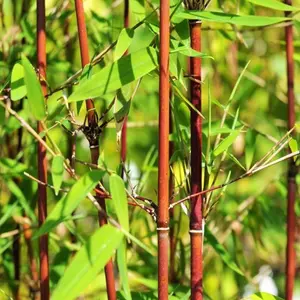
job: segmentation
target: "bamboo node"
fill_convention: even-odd
[[[201,229],[199,230],[193,229],[188,231],[190,232],[188,233],[192,234],[196,233],[196,234],[200,233],[198,234],[203,234],[203,230]]]
[[[169,231],[169,227],[159,227],[158,226],[157,231]]]

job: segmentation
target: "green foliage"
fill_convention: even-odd
[[[267,0],[263,1],[255,0],[247,0],[250,2],[256,5],[257,5],[273,9],[283,11],[296,11],[300,9],[293,6],[289,5],[288,5],[279,1],[275,0]]]
[[[100,270],[103,269],[108,260],[109,260],[120,243],[123,236],[119,230],[109,225],[105,225],[97,230],[86,242],[75,256],[63,275],[53,293],[52,298],[53,300],[62,298],[71,300],[75,298],[93,281]]]
[[[174,15],[179,19],[199,20],[211,22],[216,22],[242,26],[255,27],[265,26],[277,24],[286,21],[290,20],[289,18],[279,17],[274,17],[252,16],[246,16],[230,14],[220,12],[202,11],[187,11],[183,12],[180,12]]]
[[[64,158],[61,156],[56,156],[53,158],[51,170],[52,179],[54,187],[55,194],[58,195],[63,179],[64,169]]]
[[[133,54],[121,58],[112,64],[104,68],[99,72],[95,74],[88,80],[79,85],[73,94],[69,98],[69,102],[79,101],[88,98],[92,98],[104,95],[110,92],[112,92],[146,75],[157,67],[157,54],[155,50],[149,47],[150,48],[143,49]]]
[[[91,63],[81,68],[74,3],[46,1],[47,65],[47,81],[39,76],[36,67],[36,11],[34,0],[1,0],[0,5],[0,231],[1,294],[12,298],[17,285],[21,287],[21,294],[29,298],[29,283],[33,282],[31,276],[26,242],[23,236],[23,223],[30,224],[33,235],[31,241],[34,259],[38,262],[38,237],[49,232],[51,296],[55,299],[74,299],[78,297],[106,300],[104,266],[109,258],[113,260],[119,299],[158,299],[156,215],[157,217],[158,131],[159,9],[159,1],[130,0],[130,28],[124,28],[122,5],[105,0],[95,5],[92,0],[85,3],[86,17]],[[296,83],[299,79],[298,43],[300,28],[297,14],[300,1],[294,0],[292,7],[279,0],[212,1],[207,11],[186,11],[180,1],[171,1],[170,75],[172,131],[170,135],[171,156],[169,173],[173,176],[174,188],[171,192],[170,201],[177,201],[190,195],[190,110],[200,114],[203,128],[202,143],[203,190],[219,184],[223,187],[203,195],[204,213],[206,221],[204,251],[204,299],[242,299],[248,286],[258,278],[257,273],[262,265],[269,264],[274,272],[267,275],[273,278],[280,296],[284,295],[286,232],[286,186],[287,160],[246,178],[239,179],[268,153],[273,161],[298,150],[299,127],[278,143],[287,131],[286,65],[284,34],[286,24],[294,24]],[[170,225],[175,238],[174,282],[169,284],[169,299],[189,299],[190,257],[189,220],[190,205],[188,200],[181,205],[175,206]],[[42,227],[38,226],[36,203],[38,199],[37,136],[31,136],[36,130],[36,120],[42,120],[44,130],[40,134],[54,153],[47,151],[48,171],[47,197],[48,217]],[[87,133],[86,105],[82,102],[88,98],[93,100],[98,118],[99,132],[100,155],[97,166],[91,165],[90,150],[82,129]],[[202,57],[202,112],[198,111],[189,101],[189,81],[194,79],[188,68],[188,57]],[[99,229],[95,190],[98,185],[108,194],[105,200],[109,224]],[[202,20],[202,52],[191,49],[189,20]],[[120,178],[121,129],[127,119],[127,154],[124,177]],[[15,280],[13,248],[19,236],[21,247],[21,280]],[[264,293],[257,293],[245,299],[281,299]],[[299,85],[295,84],[296,120],[299,119]],[[40,81],[47,85],[47,96],[43,96]],[[294,160],[298,169],[300,159],[295,155]],[[289,18],[284,17],[284,11],[290,12]],[[294,288],[299,289],[298,277]],[[105,121],[116,120],[104,126]],[[299,174],[295,181],[300,182]]]
[[[72,212],[76,209],[79,204],[87,195],[90,192],[94,189],[105,173],[104,171],[92,171],[87,173],[78,180],[72,187],[68,194],[61,199],[56,205],[49,215],[44,223],[34,235],[35,238],[39,236],[49,232],[56,226],[60,223],[65,221],[69,219]]]
[[[30,111],[37,120],[41,120],[45,118],[46,114],[44,100],[44,98],[41,86],[33,67],[30,63],[28,59],[23,54],[22,59],[22,63],[24,70],[24,80],[27,92],[27,95],[30,108]]]

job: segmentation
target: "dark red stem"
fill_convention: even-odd
[[[83,4],[82,0],[75,0],[76,11],[79,40],[80,46],[82,67],[83,67],[90,63],[89,53],[88,48],[88,41],[85,20]],[[116,300],[116,294],[114,272],[113,263],[111,258],[105,266],[106,285],[107,289],[107,295],[109,300]],[[90,99],[86,99],[86,105],[88,116],[89,126],[97,126],[94,107],[94,102]],[[98,139],[92,144],[90,144],[91,160],[92,164],[98,164],[99,152],[99,141]],[[96,192],[96,196],[99,203],[102,209],[106,212],[105,199],[102,192],[101,194],[101,188],[102,187],[98,186]],[[102,226],[108,222],[104,214],[99,214],[99,225]]]
[[[158,243],[158,298],[161,300],[168,300],[168,268],[169,232],[169,192],[168,187],[169,165],[169,92],[170,88],[169,83],[169,40],[170,36],[169,23],[169,0],[160,0],[160,34],[159,83],[159,159],[158,182],[158,217],[157,221]]]
[[[293,292],[295,279],[296,265],[295,238],[296,224],[295,206],[296,192],[297,187],[296,184],[296,179],[297,169],[295,165],[294,160],[289,160],[288,177],[288,187],[287,220],[287,237],[286,260],[286,300],[292,300],[293,296]],[[285,27],[286,47],[287,75],[287,83],[288,105],[288,130],[294,127],[295,123],[295,106],[294,83],[294,62],[293,58],[294,54],[293,33],[293,25],[288,25],[290,26]],[[292,5],[292,0],[285,0],[286,4]]]
[[[203,299],[203,290],[202,285],[203,273],[202,269],[203,257],[202,258],[203,252],[202,246],[203,242],[202,221],[203,223],[202,200],[202,196],[200,195],[191,199],[190,231],[191,241],[191,299],[196,300]],[[191,111],[191,195],[202,191],[202,155],[202,120],[199,114],[192,110]],[[201,80],[201,58],[191,57],[190,60],[190,74],[195,80],[190,80],[190,90],[191,102],[195,108],[201,112],[201,84],[199,83]],[[201,23],[199,22],[190,21],[190,25],[191,47],[200,52],[201,50]]]
[[[47,86],[45,81],[46,77],[46,42],[45,19],[45,0],[37,0],[37,67],[38,67],[43,94],[47,95]],[[41,300],[47,300],[50,298],[49,289],[49,265],[48,242],[48,235],[46,234],[39,238],[40,253],[40,282]],[[43,224],[47,216],[47,195],[46,186],[42,185],[38,185],[38,217],[40,226]],[[47,183],[47,168],[46,149],[40,142],[38,145],[38,179],[43,182]],[[37,133],[42,133],[44,129],[41,122],[38,122],[37,129]]]

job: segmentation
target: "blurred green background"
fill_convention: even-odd
[[[284,28],[280,25],[258,29],[203,22],[203,35],[202,51],[214,58],[203,58],[203,95],[204,135],[208,133],[208,95],[210,90],[212,102],[212,145],[215,140],[224,110],[219,104],[226,105],[239,75],[250,60],[249,65],[239,85],[230,108],[230,114],[225,123],[225,128],[231,128],[234,117],[239,109],[238,124],[247,124],[231,147],[220,172],[217,183],[223,183],[231,170],[231,179],[245,173],[232,156],[244,167],[246,149],[253,152],[253,162],[258,160],[275,145],[266,135],[279,139],[286,133],[287,120],[286,74]],[[212,200],[219,200],[205,220],[207,225],[246,276],[241,276],[229,268],[209,244],[205,242],[204,277],[204,289],[207,299],[240,299],[248,291],[258,291],[262,275],[272,277],[280,296],[284,296],[286,231],[286,161],[231,185],[221,195],[219,191],[212,195]],[[136,192],[157,202],[158,114],[158,77],[156,71],[144,77],[131,105],[128,121],[128,148],[127,157],[129,173]],[[17,134],[20,124],[0,107],[0,229],[1,234],[14,230],[19,216],[23,215],[22,207],[16,203],[18,197],[6,184],[14,178],[20,178],[20,189],[31,207],[35,207],[37,184],[20,173],[6,168],[1,158],[23,159],[28,173],[36,177],[36,142],[25,132],[23,136],[23,147],[21,152],[16,152]],[[47,80],[50,90],[59,86],[81,67],[75,14],[73,1],[47,0]],[[25,0],[0,0],[0,87],[8,88],[12,68],[23,52],[35,65],[36,57],[36,16],[35,1]],[[50,240],[51,270],[51,287],[55,286],[71,256],[73,249],[77,249],[80,242],[90,235],[98,227],[96,211],[86,199],[75,212],[86,217],[60,226],[53,233]],[[84,3],[91,58],[117,39],[123,27],[123,1],[86,0]],[[172,169],[175,177],[175,200],[186,196],[187,187],[184,183],[188,172],[187,166],[189,149],[189,110],[185,103],[175,95],[172,99],[172,115],[175,129],[172,136],[175,152]],[[157,264],[156,257],[152,257],[134,244],[129,243],[127,253],[130,287],[134,291],[155,293]],[[175,208],[174,227],[178,237],[175,268],[176,274],[172,289],[179,298],[187,292],[189,283],[189,251],[188,218],[181,206]],[[12,244],[14,236],[0,238],[0,299],[7,299],[15,287],[12,254]],[[130,208],[130,232],[156,252],[157,247],[155,222],[144,211]],[[256,7],[247,1],[213,1],[209,9],[238,14],[253,14],[271,16],[283,16],[282,12]],[[102,158],[109,169],[116,170],[119,165],[119,147],[117,143],[115,125],[111,121],[101,138]],[[158,1],[130,0],[130,26],[135,25],[159,5]],[[135,31],[129,52],[134,52],[149,45],[155,37],[154,28],[146,24]],[[46,123],[49,128],[64,117],[67,111],[56,111],[62,92],[52,94],[48,101],[49,118]],[[84,299],[105,299],[105,280],[103,272],[86,289]],[[49,135],[68,158],[70,136],[60,125],[49,131]],[[26,248],[22,238],[21,275],[22,299],[29,299],[28,285],[29,271]],[[296,72],[295,85],[297,121],[299,116],[299,48],[299,24],[295,23],[295,62]],[[300,204],[297,192],[297,252],[298,264],[295,289],[295,299],[300,299],[300,220]],[[89,162],[89,148],[84,136],[79,134],[77,140],[76,158]],[[95,99],[99,116],[113,99],[114,94]],[[28,114],[25,100],[22,108],[17,101],[11,104],[34,127],[35,123]],[[96,72],[114,59],[114,51],[110,51],[92,71]],[[186,57],[180,54],[172,54],[173,61],[179,61],[183,67],[182,75],[187,73]],[[61,196],[48,189],[49,212]],[[74,104],[73,109],[78,110],[77,121],[83,123],[86,107]],[[71,245],[69,230],[76,224],[77,243]],[[88,168],[84,166],[76,163],[76,173],[83,174]],[[69,186],[74,182],[65,174],[63,186]],[[219,157],[212,163],[212,174],[216,173]],[[149,21],[151,25],[158,23],[155,12]],[[277,157],[287,154],[288,149],[284,149]],[[38,244],[34,241],[34,247],[37,257]],[[294,6],[300,7],[300,1],[293,1]],[[63,91],[66,96],[71,92],[71,88]],[[187,79],[183,77],[183,85],[187,86]],[[204,137],[204,149],[207,145],[207,137]],[[252,132],[254,139],[246,139]],[[63,123],[73,130],[68,122]],[[174,30],[171,35],[178,37]]]

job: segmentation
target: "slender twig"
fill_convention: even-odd
[[[222,188],[233,183],[245,178],[253,175],[256,173],[276,164],[287,160],[289,159],[300,155],[300,151],[296,151],[274,161],[268,164],[261,166],[254,170],[250,170],[238,177],[226,183],[221,184],[216,186],[214,186],[206,190],[190,195],[175,202],[169,205],[170,209],[175,207],[175,206],[184,202],[200,195],[203,195],[208,193]]]

